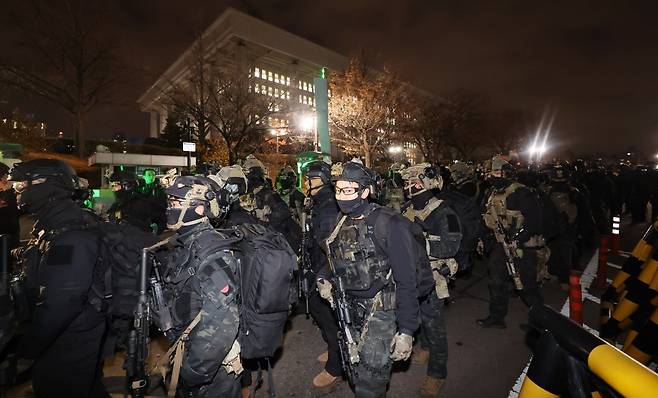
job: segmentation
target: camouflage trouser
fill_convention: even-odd
[[[447,376],[447,366],[448,350],[447,337],[443,313],[444,300],[438,299],[436,292],[432,291],[428,297],[421,301],[420,308],[421,327],[418,336],[421,348],[430,352],[427,375],[436,378],[445,379]]]
[[[385,397],[388,383],[390,378],[393,361],[389,358],[390,350],[390,344],[397,330],[395,311],[393,310],[385,311],[379,310],[375,311],[368,324],[368,329],[364,338],[360,344],[360,360],[356,367],[356,377],[354,381],[355,393],[355,398],[372,398]]]

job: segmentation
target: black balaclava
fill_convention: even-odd
[[[411,202],[414,209],[417,210],[423,209],[429,201],[430,199],[434,197],[434,195],[432,191],[428,190],[420,193],[416,195],[411,196]]]
[[[362,189],[359,189],[357,198],[352,199],[348,200],[337,200],[338,207],[340,208],[341,212],[353,218],[359,217],[364,213],[370,203],[365,199],[361,198]]]
[[[51,184],[47,182],[46,183],[30,185],[25,188],[22,192],[17,195],[17,201],[20,207],[21,208],[32,214],[37,214],[42,211],[55,201],[65,199],[70,199],[73,193],[72,191],[57,184]]]

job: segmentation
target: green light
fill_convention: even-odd
[[[124,165],[120,165],[120,167],[119,165],[120,171],[124,171]]]
[[[92,196],[95,198],[99,198],[101,194],[100,193],[100,189],[93,189],[92,192],[93,192]]]
[[[324,79],[325,77],[326,79],[326,72],[327,68],[326,67],[322,67],[320,71],[320,77]]]

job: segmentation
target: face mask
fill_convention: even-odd
[[[356,217],[362,214],[366,208],[368,204],[368,202],[360,197],[349,200],[337,200],[337,203],[342,213],[343,213],[351,217]]]
[[[17,197],[17,202],[20,208],[23,209],[32,214],[36,214],[39,210],[43,208],[53,201],[70,198],[73,193],[55,185],[47,184],[39,184],[37,185],[31,185],[25,188]]]
[[[177,230],[183,226],[189,226],[197,224],[207,219],[205,216],[202,216],[195,212],[192,207],[177,208],[173,208],[169,207],[166,211],[167,224],[167,228],[171,230]]]

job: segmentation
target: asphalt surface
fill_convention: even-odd
[[[458,279],[451,293],[450,305],[446,307],[445,313],[449,347],[448,377],[439,397],[507,397],[514,384],[531,357],[531,351],[528,345],[529,338],[518,326],[527,321],[528,310],[522,302],[512,291],[506,329],[482,329],[474,321],[488,314],[488,293],[485,261],[477,261],[470,279]],[[319,389],[312,386],[312,378],[324,368],[315,358],[326,349],[318,330],[304,314],[298,314],[291,318],[281,352],[275,363],[273,373],[277,397],[349,397],[354,396],[346,382],[340,379],[327,388]],[[415,365],[408,362],[395,365],[387,397],[416,397],[425,373],[426,365]],[[119,354],[105,365],[105,382],[114,397],[124,396],[123,389],[125,381],[121,367],[123,355]],[[625,222],[622,226],[622,250],[630,251],[647,228],[646,224],[632,226]],[[543,288],[545,303],[559,310],[568,296],[555,282],[546,282]],[[584,307],[584,318],[590,326],[597,328],[598,306],[587,302]],[[28,383],[10,390],[8,397],[31,397],[31,389]],[[156,355],[166,349],[162,341],[155,341],[152,347],[152,354]],[[256,397],[267,397],[267,381],[256,393]],[[583,255],[581,265],[587,264],[593,252]],[[160,388],[152,392],[153,396],[164,396]],[[608,278],[614,277],[615,269],[610,267]],[[619,266],[622,260],[617,258]]]

